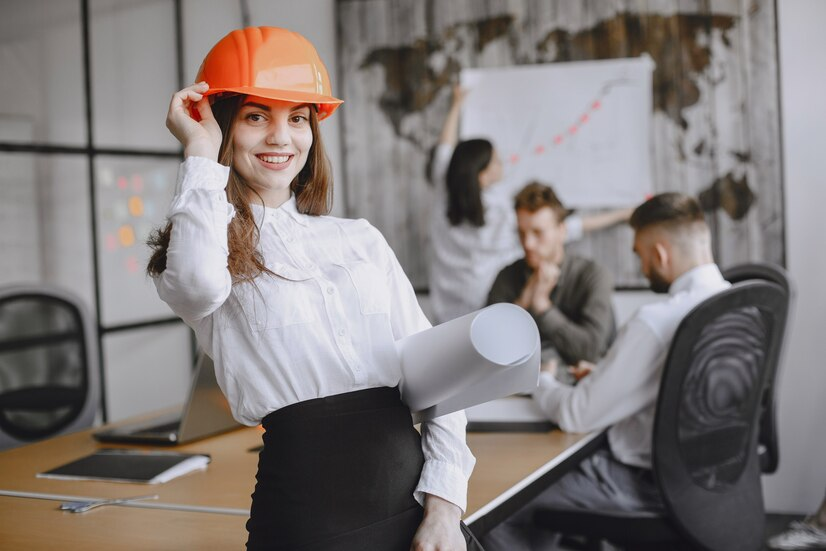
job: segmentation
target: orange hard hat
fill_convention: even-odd
[[[327,71],[313,45],[300,34],[286,29],[273,27],[249,27],[232,31],[218,42],[206,56],[197,74],[196,82],[206,81],[210,87],[206,95],[228,92],[298,103],[311,103],[317,106],[319,120],[329,117],[343,101],[331,96],[331,86]]]

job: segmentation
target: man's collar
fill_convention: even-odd
[[[717,265],[713,262],[694,267],[678,277],[670,286],[668,291],[669,295],[674,295],[690,288],[699,283],[722,281],[723,277]]]

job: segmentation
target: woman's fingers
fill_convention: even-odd
[[[173,94],[171,102],[170,108],[177,107],[188,107],[190,103],[196,103],[203,99],[203,94],[207,92],[210,87],[204,82],[191,85]]]
[[[186,87],[175,93],[172,97],[166,122],[167,127],[170,131],[181,143],[184,147],[185,155],[195,155],[215,159],[221,143],[221,132],[212,112],[209,102],[204,94],[210,89],[206,82],[201,82]]]
[[[214,116],[210,105],[208,100],[201,95],[195,106],[197,111],[201,118],[201,121],[210,121],[214,120]]]

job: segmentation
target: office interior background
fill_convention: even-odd
[[[47,282],[74,291],[94,315],[99,325],[104,399],[99,420],[115,421],[182,402],[188,386],[193,347],[190,332],[159,299],[144,272],[147,250],[143,244],[150,229],[161,224],[173,191],[181,150],[163,124],[170,95],[183,84],[192,82],[199,63],[211,45],[230,30],[245,25],[279,25],[302,33],[315,45],[330,71],[334,92],[340,94],[336,37],[339,30],[335,0],[280,1],[136,0],[3,0],[0,24],[0,198],[0,283]],[[797,298],[779,381],[780,466],[777,474],[764,478],[767,511],[808,513],[818,505],[826,487],[826,380],[821,333],[826,324],[826,260],[821,237],[826,193],[820,160],[826,150],[826,67],[825,2],[821,0],[780,0],[776,2],[786,265],[797,287]],[[348,200],[341,117],[335,116],[321,124],[337,187],[333,215],[353,215],[352,195]],[[653,298],[647,292],[618,290],[614,300],[620,322],[638,305]],[[677,1],[631,3],[637,10],[654,3],[658,8],[689,9],[703,2]],[[747,12],[752,1],[731,1]]]

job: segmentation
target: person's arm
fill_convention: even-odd
[[[582,228],[584,233],[595,231],[620,223],[628,221],[634,209],[632,208],[623,208],[621,209],[615,209],[581,216],[582,222]]]
[[[467,94],[467,90],[463,89],[458,85],[454,85],[452,93],[452,102],[441,131],[438,144],[446,144],[455,147],[458,142],[458,137],[459,121],[461,106]]]
[[[621,208],[597,213],[582,215],[575,213],[571,214],[565,218],[565,224],[567,229],[566,238],[566,243],[578,241],[582,239],[586,233],[600,230],[619,223],[627,222],[633,212],[633,208]]]
[[[462,512],[457,506],[447,501],[432,495],[427,495],[424,506],[424,516],[411,545],[411,551],[429,551],[442,549],[451,550],[466,550],[466,544],[461,531],[456,529],[460,523]]]
[[[207,88],[203,83],[187,87],[173,96],[167,118],[167,127],[183,144],[186,158],[179,170],[176,192],[168,213],[168,219],[172,225],[165,270],[154,279],[159,295],[184,320],[192,322],[202,319],[220,306],[229,294],[232,282],[228,267],[227,225],[234,215],[234,208],[227,202],[225,190],[230,169],[216,162],[222,134],[203,95]],[[196,104],[201,120],[196,122],[190,115],[189,107]]]
[[[573,320],[567,316],[558,308],[553,305],[544,312],[534,314],[542,339],[552,342],[554,346],[567,361],[574,362],[581,360],[596,361],[605,348],[614,326],[611,298],[613,285],[609,272],[599,269],[595,269],[581,275],[582,281],[571,282],[572,284],[586,286],[587,297],[581,307],[579,320]]]
[[[453,95],[452,102],[441,131],[439,140],[430,153],[430,158],[426,166],[427,176],[435,187],[437,191],[436,209],[443,217],[446,213],[441,211],[446,208],[446,197],[445,178],[454,149],[458,141],[458,130],[461,105],[467,92],[456,85],[453,89]]]
[[[566,385],[557,381],[551,374],[540,373],[539,385],[532,398],[551,421],[556,422],[565,432],[587,432],[606,428],[636,413],[656,400],[661,370],[666,348],[649,326],[640,320],[632,319],[624,328],[605,357],[588,377],[583,377],[576,386]]]

